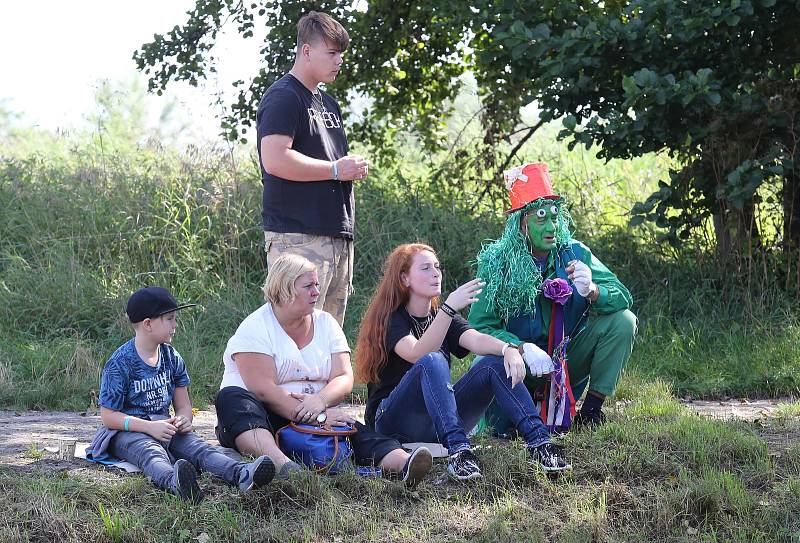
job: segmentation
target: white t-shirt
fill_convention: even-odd
[[[247,390],[233,357],[236,353],[247,352],[261,353],[273,357],[277,371],[277,384],[287,391],[312,394],[318,392],[327,384],[330,375],[332,353],[350,352],[346,338],[338,322],[327,312],[315,309],[313,313],[313,337],[310,343],[302,349],[298,349],[297,345],[286,333],[277,321],[270,303],[266,303],[243,320],[233,337],[229,339],[223,358],[225,369],[220,387],[236,386]]]

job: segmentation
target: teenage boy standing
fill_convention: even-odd
[[[366,178],[369,163],[361,156],[348,154],[348,143],[344,129],[340,107],[332,97],[320,89],[318,85],[334,82],[342,64],[342,55],[349,43],[349,35],[342,25],[327,14],[311,11],[298,21],[296,58],[291,70],[269,87],[261,101],[257,113],[257,140],[264,188],[262,217],[269,266],[283,253],[300,254],[316,264],[319,276],[320,294],[316,307],[333,315],[339,323],[343,324],[348,296],[352,287],[354,212],[353,180]]]

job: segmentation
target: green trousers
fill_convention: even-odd
[[[567,348],[568,371],[572,390],[576,401],[582,396],[588,385],[588,389],[608,396],[613,394],[624,366],[630,358],[637,326],[637,319],[631,311],[627,309],[606,315],[590,315],[586,327],[572,338]],[[510,422],[500,410],[497,404],[494,400],[486,411],[485,419],[479,428],[492,427],[495,434],[505,434],[509,428]],[[536,389],[541,390],[546,380],[533,377],[528,370],[524,383],[534,397]]]

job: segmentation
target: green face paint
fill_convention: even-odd
[[[556,234],[559,211],[559,207],[554,202],[545,200],[540,204],[531,208],[527,215],[527,227],[528,235],[534,254],[538,256],[543,256],[556,247]]]

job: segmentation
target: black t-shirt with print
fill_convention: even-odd
[[[410,315],[405,308],[401,307],[390,315],[387,329],[386,348],[388,355],[387,363],[380,370],[378,383],[368,383],[368,397],[365,412],[365,421],[368,426],[374,427],[376,411],[381,401],[388,396],[397,385],[405,374],[413,365],[397,354],[394,349],[397,343],[406,336],[411,335],[419,339],[426,328],[425,323],[431,321],[434,313],[428,318],[420,318]],[[470,352],[459,344],[459,339],[464,332],[472,328],[466,320],[457,314],[451,322],[444,340],[439,350],[450,363],[450,354],[462,359]]]
[[[322,160],[333,161],[348,154],[348,144],[342,121],[341,110],[332,97],[320,90],[321,101],[296,78],[289,73],[269,87],[261,100],[257,113],[257,145],[264,189],[263,194],[262,222],[264,230],[285,233],[298,233],[344,237],[352,240],[354,220],[353,182],[328,180],[313,182],[300,182],[287,180],[268,173],[263,166],[260,143],[263,137],[276,134],[289,136],[293,139],[291,148],[307,156]]]

